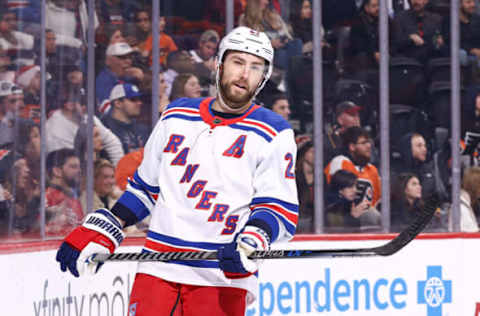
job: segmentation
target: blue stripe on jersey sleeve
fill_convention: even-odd
[[[252,213],[249,219],[249,221],[255,220],[259,220],[265,223],[270,227],[271,231],[271,242],[274,242],[278,237],[279,231],[279,227],[278,218],[274,215],[273,215],[269,209],[265,208],[256,208]]]
[[[271,142],[272,141],[272,137],[271,137],[259,129],[254,127],[247,126],[236,124],[230,124],[232,125],[228,125],[232,128],[248,131],[251,131],[255,133],[264,138],[267,142]]]
[[[295,204],[284,201],[279,199],[268,197],[260,197],[258,198],[254,198],[252,201],[251,205],[261,204],[266,203],[275,203],[280,205],[289,210],[298,214],[298,210],[299,208],[298,204]]]
[[[138,221],[140,221],[150,214],[150,211],[136,195],[128,191],[125,191],[122,195],[117,202],[117,203],[121,204],[126,207],[137,217]]]
[[[146,188],[146,189],[152,193],[157,194],[161,191],[160,190],[159,186],[153,186],[149,185],[144,181],[141,178],[138,173],[138,169],[134,174],[134,180],[139,184]]]
[[[149,200],[152,204],[155,204],[155,202],[148,192],[147,192],[145,188],[139,184],[138,184],[135,182],[128,179],[128,183],[134,188],[142,192]]]
[[[169,236],[157,233],[152,231],[148,231],[147,238],[151,238],[162,242],[167,243],[173,246],[182,247],[195,248],[199,248],[207,250],[216,250],[220,247],[227,244],[221,243],[198,242],[193,242],[184,240],[179,238]]]

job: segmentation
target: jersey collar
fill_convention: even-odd
[[[213,115],[211,111],[211,107],[216,98],[210,97],[204,99],[200,104],[199,109],[200,107],[200,114],[204,122],[208,124],[212,128],[219,126],[224,126],[233,124],[243,120],[248,116],[254,111],[261,106],[252,103],[248,110],[242,115],[238,117],[230,119],[227,119]]]

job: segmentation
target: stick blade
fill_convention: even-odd
[[[374,252],[379,255],[384,256],[388,256],[392,255],[400,250],[413,240],[430,222],[433,217],[438,206],[440,201],[439,197],[436,194],[427,199],[423,207],[419,211],[419,213],[412,224],[411,224],[395,238],[385,245],[374,248]]]

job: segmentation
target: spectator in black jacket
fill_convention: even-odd
[[[379,0],[365,0],[358,15],[355,19],[352,24],[350,36],[350,42],[352,55],[355,59],[356,70],[361,70],[366,69],[377,68],[380,56],[379,49],[378,14],[379,16]]]
[[[441,28],[442,18],[440,15],[426,11],[424,7],[428,4],[428,0],[411,0],[411,9],[398,13],[393,20],[392,29],[392,51],[394,56],[400,56],[413,58],[422,63],[427,62],[431,57],[441,56],[441,50],[444,44],[443,38],[441,34]]]
[[[136,118],[138,118],[141,112],[142,103],[141,98],[142,95],[137,86],[127,83],[119,84],[114,87],[110,95],[110,100],[112,107],[111,111],[102,118],[104,125],[108,128],[120,139],[125,153],[137,150],[144,147],[149,135],[150,131],[146,125],[136,122]]]
[[[400,158],[392,163],[392,170],[397,174],[408,172],[414,174],[419,179],[422,186],[422,190],[423,196],[429,196],[435,193],[442,194],[440,187],[442,186],[440,177],[436,175],[434,161],[429,156],[425,139],[421,134],[415,133],[410,133],[401,138],[399,144]]]
[[[326,205],[325,216],[325,221],[326,227],[340,229],[348,231],[357,230],[366,225],[378,225],[380,220],[380,215],[376,209],[370,207],[370,201],[365,198],[357,203],[354,202],[357,197],[357,175],[347,170],[340,169],[333,174],[327,190],[325,205]]]
[[[459,17],[460,23],[460,61],[463,66],[467,66],[475,62],[475,65],[478,65],[478,61],[480,58],[480,16],[475,13],[476,7],[475,0],[460,0],[460,7]],[[450,54],[449,46],[450,42],[450,18],[447,16],[442,25],[442,33],[445,39],[446,47],[444,50],[446,55]]]

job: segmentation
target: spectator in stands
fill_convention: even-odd
[[[14,12],[8,11],[4,8],[0,8],[0,46],[4,51],[8,53],[11,59],[11,62],[18,66],[30,65],[34,63],[34,36],[25,33],[17,31],[16,16]]]
[[[377,203],[380,199],[381,195],[381,180],[377,169],[370,161],[372,153],[372,141],[367,131],[360,127],[354,126],[347,129],[342,133],[343,153],[334,157],[326,167],[324,171],[326,177],[327,183],[331,183],[331,178],[338,170],[342,169],[347,170],[358,176],[357,185],[357,197],[354,202],[358,204],[365,199],[369,202],[372,207],[376,207]]]
[[[390,18],[392,19],[398,14],[403,11],[411,9],[410,8],[410,0],[387,0],[386,2],[387,6],[387,10]]]
[[[29,168],[31,176],[33,180],[39,181],[40,177],[41,144],[40,137],[40,128],[38,124],[33,122],[29,120],[24,120],[19,124],[16,150],[18,155],[25,158]]]
[[[407,226],[417,217],[416,212],[418,212],[419,208],[423,206],[422,191],[422,186],[420,180],[415,174],[407,172],[403,172],[392,178],[391,199],[391,232],[397,232],[401,231]]]
[[[174,41],[170,36],[165,33],[166,21],[165,16],[160,16],[158,25],[159,33],[159,62],[162,67],[166,67],[166,63],[167,55],[172,52],[178,50],[178,48]],[[142,55],[149,59],[149,64],[152,65],[153,35],[151,29],[149,34],[145,41],[139,45],[140,50]]]
[[[360,128],[360,115],[361,107],[350,101],[345,101],[337,104],[335,112],[335,123],[327,125],[327,129],[324,135],[324,161],[326,165],[330,160],[341,152],[342,148],[342,140],[341,135],[347,128],[355,126]]]
[[[368,199],[364,198],[358,203],[353,202],[357,199],[357,175],[347,170],[340,169],[333,174],[329,183],[325,197],[325,226],[329,228],[335,228],[344,231],[356,231],[366,227],[379,226],[380,222],[380,214],[376,209],[372,208]]]
[[[61,108],[53,112],[46,122],[46,129],[47,151],[50,152],[65,148],[73,149],[74,139],[83,116],[83,111],[82,107],[86,104],[85,96],[79,91],[63,91],[60,96],[60,100]]]
[[[170,96],[172,88],[173,82],[176,76],[181,73],[190,73],[197,74],[197,64],[186,50],[179,50],[169,54],[167,58],[167,69],[164,73],[164,78],[167,85],[167,95]]]
[[[0,148],[5,148],[13,145],[15,138],[15,126],[23,120],[18,116],[25,108],[23,91],[19,86],[7,81],[0,81]]]
[[[392,171],[397,174],[406,172],[414,174],[419,179],[422,186],[422,193],[424,197],[428,197],[435,193],[442,195],[443,190],[439,188],[441,180],[439,176],[436,174],[434,162],[428,154],[428,151],[425,139],[421,134],[415,133],[409,133],[401,138],[399,145],[400,158],[395,161],[392,161]],[[446,198],[443,195],[442,198]]]
[[[215,71],[215,66],[214,59],[218,44],[219,44],[220,38],[218,34],[215,30],[205,30],[201,35],[199,39],[197,48],[189,51],[189,53],[193,58],[195,62],[200,63],[204,63],[211,71]]]
[[[309,53],[313,51],[313,46],[312,9],[311,0],[305,0],[301,1],[292,1],[291,4],[293,7],[290,13],[290,22],[292,27],[293,33],[296,37],[300,38],[303,43],[302,50],[303,53]]]
[[[138,45],[142,51],[144,44],[151,32],[151,20],[150,11],[145,9],[141,9],[135,12],[135,23],[136,29],[134,34],[135,36],[135,45]]]
[[[18,73],[16,81],[19,86],[23,89],[24,93],[24,103],[28,105],[35,105],[39,107],[40,103],[40,78],[41,74],[40,70],[40,66],[36,65],[32,65],[28,66],[25,66],[20,69]]]
[[[105,208],[110,209],[113,205],[118,197],[115,194],[115,167],[108,160],[102,159],[98,159],[94,164],[94,185],[93,204],[93,208],[96,209]],[[82,194],[80,199],[82,204],[83,209],[87,210],[87,195],[85,191]]]
[[[86,105],[85,96],[82,90],[61,91],[60,98],[61,108],[53,112],[51,116],[47,119],[46,125],[47,135],[47,151],[49,152],[63,148],[74,149],[74,140],[81,123],[86,124]],[[94,115],[94,125],[98,127],[102,140],[102,142],[109,157],[115,165],[124,154],[121,142],[115,134],[103,125],[101,121]]]
[[[298,146],[296,166],[296,173],[295,171],[299,203],[299,216],[296,233],[312,233],[314,229],[314,153],[313,142],[308,141]]]
[[[473,65],[477,70],[480,63],[480,16],[475,12],[476,8],[475,0],[460,0],[460,10],[459,14],[460,30],[460,61],[463,66]],[[450,56],[450,18],[448,15],[444,20],[442,27],[442,33],[445,39],[446,47],[445,51],[446,55]]]
[[[40,188],[38,179],[32,178],[31,170],[26,159],[21,157],[15,161],[13,171],[15,179],[15,188],[11,191],[15,192],[14,202],[15,200],[14,209],[13,232],[15,234],[30,234],[39,231],[39,227],[40,199]]]
[[[194,74],[188,73],[178,74],[175,79],[172,85],[172,88],[170,96],[170,101],[173,101],[179,98],[185,97],[192,98],[197,98],[201,97],[202,90],[198,79]]]
[[[302,48],[303,44],[301,40],[297,38],[294,38],[285,22],[274,8],[269,5],[269,0],[247,0],[244,14],[241,15],[239,19],[239,25],[247,26],[254,29],[265,32],[270,39],[273,47],[275,49],[274,60],[274,65],[280,69],[287,70],[290,58],[296,56],[302,55]]]
[[[80,160],[73,149],[62,148],[48,154],[46,163],[49,180],[48,186],[46,192],[46,221],[45,230],[47,235],[52,236],[62,236],[70,231],[80,223],[84,216],[81,204],[79,200],[79,187],[81,171],[80,166]]]
[[[11,234],[13,229],[13,209],[12,205],[14,198],[11,192],[11,171],[14,161],[15,153],[11,150],[0,149],[0,236],[2,237]]]
[[[355,70],[359,71],[369,69],[374,69],[378,68],[379,58],[380,60],[379,43],[378,16],[379,16],[379,0],[365,0],[362,5],[358,15],[352,23],[350,38],[351,55],[356,59],[354,60]]]
[[[99,25],[98,19],[96,13],[94,15],[94,21],[89,23],[86,2],[81,0],[48,0],[45,9],[46,27],[53,30],[57,37],[57,44],[60,44],[73,47],[85,49],[87,45],[87,28],[92,26],[96,29]]]
[[[460,229],[464,232],[478,232],[479,228],[477,220],[480,209],[480,167],[470,167],[465,170],[463,176],[460,197]]]
[[[136,122],[136,118],[138,118],[141,112],[142,103],[141,98],[142,95],[139,90],[135,85],[125,83],[116,85],[112,90],[110,97],[110,101],[113,109],[106,115],[102,119],[105,126],[112,130],[115,135],[120,139],[125,153],[128,153],[143,147],[147,141],[150,131],[148,126]]]
[[[52,77],[52,79],[61,82],[65,80],[66,76],[66,68],[74,66],[80,68],[83,52],[77,48],[75,48],[65,45],[57,44],[57,36],[53,30],[49,29],[45,31],[46,41],[46,67],[47,71]],[[38,51],[35,64],[40,65],[40,54]]]
[[[41,19],[41,1],[33,0],[24,0],[20,1],[16,0],[5,0],[3,5],[7,7],[10,12],[14,12],[16,15],[20,30],[21,29],[28,33],[33,30],[38,29],[38,25],[40,25]],[[37,27],[30,28],[32,25],[37,25]]]
[[[97,103],[99,106],[99,111],[102,113],[106,113],[109,109],[110,105],[109,100],[110,93],[115,85],[121,82],[136,83],[140,83],[144,78],[144,72],[140,68],[132,66],[132,55],[135,51],[126,43],[114,43],[116,44],[109,45],[106,51],[106,68],[101,71],[96,80],[96,91]]]
[[[290,117],[291,112],[290,110],[290,106],[287,95],[283,93],[279,93],[274,95],[271,99],[271,105],[267,103],[267,107],[271,109],[274,112],[278,114],[288,121]]]
[[[392,177],[391,196],[391,232],[398,232],[403,231],[406,227],[410,225],[417,216],[417,212],[423,208],[425,204],[421,180],[414,174],[409,172],[403,172]],[[433,218],[425,230],[430,232],[434,231],[438,232],[447,231],[447,215],[439,208],[438,208]]]
[[[206,30],[201,34],[197,48],[189,51],[190,54],[196,64],[196,72],[203,90],[208,91],[208,95],[215,95],[215,89],[216,89],[214,80],[216,68],[215,56],[220,39],[218,33],[214,30]]]
[[[1,46],[0,49],[0,81],[5,81],[14,82],[15,80],[16,73],[14,69],[15,66],[12,64],[11,59],[6,50],[4,50]]]
[[[114,24],[119,25],[128,23],[132,21],[134,13],[140,5],[138,1],[132,0],[104,0],[100,1],[95,1],[96,7],[96,11],[99,19],[100,25],[105,26],[103,25]]]
[[[429,0],[411,0],[411,9],[398,13],[393,20],[392,29],[392,54],[395,56],[400,56],[412,58],[424,64],[431,58],[441,56],[441,52],[444,42],[441,32],[441,27],[442,19],[440,15],[424,10]]]
[[[158,102],[159,110],[159,114],[163,113],[163,112],[169,103],[169,97],[167,93],[167,86],[163,72],[159,73],[159,78],[158,82],[159,86],[158,88],[159,98],[159,104]]]
[[[80,159],[82,168],[86,170],[86,164],[87,158],[89,154],[87,150],[87,128],[86,124],[82,123],[76,134],[74,141],[74,148],[77,154]],[[106,159],[110,160],[107,153],[104,149],[100,132],[100,130],[97,126],[93,126],[93,162],[94,162],[100,159]]]

